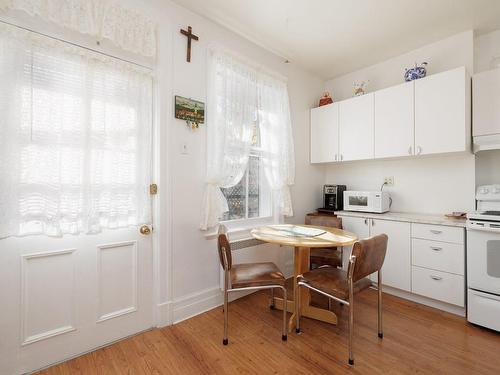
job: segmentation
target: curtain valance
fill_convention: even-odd
[[[0,0],[0,10],[13,10],[22,11],[32,16],[40,17],[43,21],[54,23],[77,32],[95,37],[99,40],[107,39],[124,50],[149,57],[154,57],[156,53],[156,25],[147,17],[130,9],[124,7],[115,0]]]

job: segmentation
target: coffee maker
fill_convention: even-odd
[[[324,207],[319,211],[325,211],[330,212],[343,210],[343,199],[344,191],[346,191],[346,185],[324,185],[323,191],[324,199]]]

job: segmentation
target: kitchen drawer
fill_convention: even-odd
[[[417,238],[430,240],[447,242],[460,244],[464,244],[464,229],[459,227],[453,227],[436,225],[424,224],[412,223],[412,237]]]
[[[424,296],[463,307],[464,305],[464,277],[462,276],[443,272],[424,268],[413,266],[412,269],[412,292]]]
[[[418,239],[413,238],[412,241],[412,265],[456,274],[460,275],[464,275],[464,245],[459,244]]]

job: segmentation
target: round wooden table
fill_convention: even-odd
[[[291,332],[295,326],[295,307],[294,303],[296,294],[298,292],[297,281],[297,276],[310,270],[310,248],[318,248],[348,246],[352,245],[358,239],[355,234],[336,228],[307,225],[300,225],[284,224],[282,225],[274,225],[256,228],[251,231],[252,236],[257,239],[265,242],[294,247],[294,301],[289,300],[285,302],[282,298],[275,298],[275,307],[281,310],[285,308],[292,313],[289,323],[289,331]],[[315,319],[333,324],[337,324],[337,315],[331,311],[311,306],[309,289],[305,288],[301,288],[301,316]]]

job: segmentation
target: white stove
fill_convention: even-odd
[[[468,320],[473,323],[500,331],[500,274],[500,185],[479,186],[476,193],[477,211],[467,214],[467,252]]]

